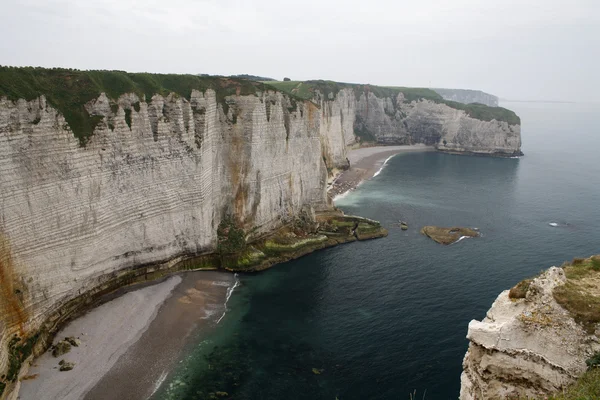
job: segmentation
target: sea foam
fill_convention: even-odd
[[[384,162],[380,168],[373,176],[374,177],[378,176],[382,171],[386,165],[388,161],[396,155],[396,154],[393,155],[388,157]]]
[[[217,321],[217,325],[223,319],[226,314],[227,310],[227,304],[233,292],[240,282],[238,278],[238,274],[237,273],[233,276],[235,276],[235,284],[227,289],[226,299],[224,305],[224,311],[220,318]]]

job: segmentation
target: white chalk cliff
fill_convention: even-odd
[[[333,100],[320,100],[324,107],[324,116],[327,112],[336,117],[341,116],[342,132],[328,131],[329,136],[340,142],[341,137],[347,145],[355,141],[354,133],[382,144],[425,144],[434,146],[441,151],[484,155],[511,156],[521,155],[521,128],[519,124],[511,124],[505,121],[492,120],[488,121],[472,117],[464,110],[453,108],[446,104],[424,99],[409,102],[401,92],[392,97],[378,97],[373,93],[368,91],[357,96],[353,89],[342,89]],[[336,154],[343,154],[337,148]]]
[[[86,146],[81,146],[63,116],[42,97],[32,100],[0,98],[0,371],[6,371],[14,354],[6,350],[14,334],[21,339],[52,328],[81,305],[72,302],[128,271],[143,266],[172,262],[184,256],[214,253],[217,243],[216,229],[224,215],[235,215],[246,230],[256,237],[282,226],[307,205],[317,210],[331,207],[326,191],[328,169],[348,167],[346,146],[355,142],[355,129],[368,129],[380,143],[427,143],[444,150],[510,155],[520,150],[520,126],[473,119],[462,111],[428,101],[404,102],[402,97],[380,99],[371,94],[356,98],[353,90],[343,90],[318,104],[293,100],[278,91],[226,97],[226,108],[211,89],[201,92],[194,89],[189,100],[178,95],[154,95],[150,102],[130,93],[111,100],[103,93],[86,105],[89,114],[101,118]]]
[[[482,321],[472,320],[469,325],[467,337],[470,341],[469,348],[464,358],[460,396],[460,400],[488,400],[512,398],[545,398],[549,394],[561,390],[576,380],[587,369],[585,361],[600,348],[598,336],[586,332],[563,307],[558,304],[553,296],[553,290],[567,281],[563,268],[552,267],[531,282],[525,298],[511,300],[508,289],[500,294]]]

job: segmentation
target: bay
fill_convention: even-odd
[[[456,399],[459,393],[461,365],[468,343],[465,337],[470,319],[482,319],[498,294],[521,280],[574,257],[600,253],[600,131],[597,124],[598,106],[581,104],[506,103],[521,116],[524,158],[510,159],[452,155],[431,152],[398,154],[388,162],[382,172],[336,204],[346,212],[379,220],[391,230],[388,238],[345,245],[321,251],[258,274],[239,274],[239,283],[228,304],[229,311],[211,333],[198,335],[154,398],[177,399],[234,398],[239,399],[390,399]],[[479,227],[483,237],[465,240],[443,247],[418,233],[423,225]],[[401,218],[411,226],[406,232],[392,226]]]

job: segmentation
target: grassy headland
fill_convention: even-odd
[[[269,81],[261,82],[250,79],[251,76],[230,77],[170,74],[132,73],[121,71],[94,70],[88,71],[61,68],[15,67],[0,66],[0,97],[5,96],[12,100],[22,99],[29,100],[45,95],[48,102],[62,114],[76,137],[84,144],[102,118],[89,115],[84,106],[88,102],[96,98],[103,92],[113,100],[126,93],[135,93],[142,99],[148,100],[155,94],[166,95],[173,93],[189,99],[193,89],[204,91],[211,88],[216,92],[218,101],[226,106],[225,97],[238,93],[242,95],[254,94],[258,91],[273,90],[282,91],[297,100],[314,100],[317,89],[327,99],[336,95],[341,89],[352,88],[357,96],[368,91],[379,97],[390,97],[394,102],[399,93],[403,93],[405,102],[428,100],[462,110],[474,118],[489,121],[494,119],[512,124],[520,124],[520,119],[514,112],[500,107],[490,107],[480,104],[464,104],[445,100],[433,90],[422,88],[389,87],[353,84],[322,80],[304,81]]]
[[[135,93],[142,99],[149,100],[154,94],[167,95],[173,92],[189,100],[193,89],[203,91],[211,88],[216,92],[218,101],[223,103],[226,96],[238,94],[246,95],[270,89],[274,89],[262,83],[245,79],[209,76],[141,73],[131,73],[123,71],[84,71],[73,69],[56,68],[12,67],[0,66],[0,97],[5,96],[12,100],[22,99],[29,100],[45,95],[48,102],[62,114],[76,137],[84,144],[99,121],[98,117],[90,116],[83,105],[96,98],[103,92],[111,99],[116,99],[121,95],[127,93]]]
[[[570,262],[565,262],[562,266],[567,279],[565,284],[554,288],[553,295],[558,304],[568,311],[576,322],[580,324],[590,335],[594,334],[600,322],[600,254],[589,258],[575,258]],[[597,353],[587,361],[588,369],[577,381],[562,392],[549,397],[550,400],[585,400],[600,399],[600,353]],[[525,298],[532,279],[527,279],[520,282],[510,290],[509,297],[513,299]]]
[[[587,259],[576,258],[570,263],[563,265],[567,281],[564,285],[555,288],[553,294],[556,301],[564,308],[571,313],[576,322],[580,324],[591,334],[595,333],[596,328],[600,322],[600,256],[595,256]]]
[[[470,117],[486,121],[494,120],[507,122],[512,125],[516,125],[520,124],[520,119],[513,111],[500,107],[489,107],[485,105],[477,103],[465,104],[452,101],[444,100],[441,95],[430,89],[424,88],[392,87],[344,83],[322,80],[311,80],[307,81],[272,81],[264,82],[282,91],[299,97],[306,100],[313,100],[317,90],[328,99],[330,95],[335,96],[341,89],[350,88],[354,90],[356,96],[360,96],[363,93],[370,92],[379,97],[390,97],[393,101],[400,92],[404,95],[404,101],[409,103],[413,101],[428,100],[441,104],[445,104],[453,108],[465,111]]]

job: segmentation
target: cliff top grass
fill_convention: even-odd
[[[306,100],[313,100],[317,91],[324,95],[326,99],[337,94],[341,89],[350,88],[354,90],[356,96],[360,96],[363,93],[370,92],[379,97],[390,97],[394,102],[400,92],[404,95],[405,102],[409,102],[423,100],[429,100],[441,104],[445,104],[450,107],[464,111],[473,118],[488,121],[494,120],[507,122],[512,125],[516,125],[520,124],[520,118],[512,111],[502,107],[491,107],[478,103],[465,104],[448,100],[444,100],[440,94],[428,88],[413,88],[405,87],[368,85],[344,83],[324,80],[311,80],[307,81],[272,81],[264,82],[282,91],[296,96]]]
[[[167,95],[172,92],[189,99],[193,89],[204,91],[211,88],[216,92],[218,101],[223,103],[226,96],[235,95],[238,89],[243,96],[274,88],[259,82],[245,79],[226,77],[172,74],[130,73],[122,71],[91,70],[87,71],[60,68],[16,67],[0,66],[0,97],[5,96],[12,100],[22,99],[32,100],[44,94],[48,102],[63,115],[77,138],[84,144],[99,121],[88,114],[84,107],[87,102],[98,97],[103,91],[109,98],[116,99],[124,93],[136,93],[140,98],[149,100],[154,94]]]
[[[556,301],[564,308],[571,313],[574,319],[586,329],[588,333],[593,334],[600,322],[600,256],[594,256],[588,259],[580,258],[576,258],[570,263],[565,263],[563,266],[567,280],[565,284],[554,289],[553,294]]]
[[[563,392],[549,397],[549,400],[589,400],[600,399],[600,368],[596,367],[589,370],[577,380],[577,382],[570,386]]]

